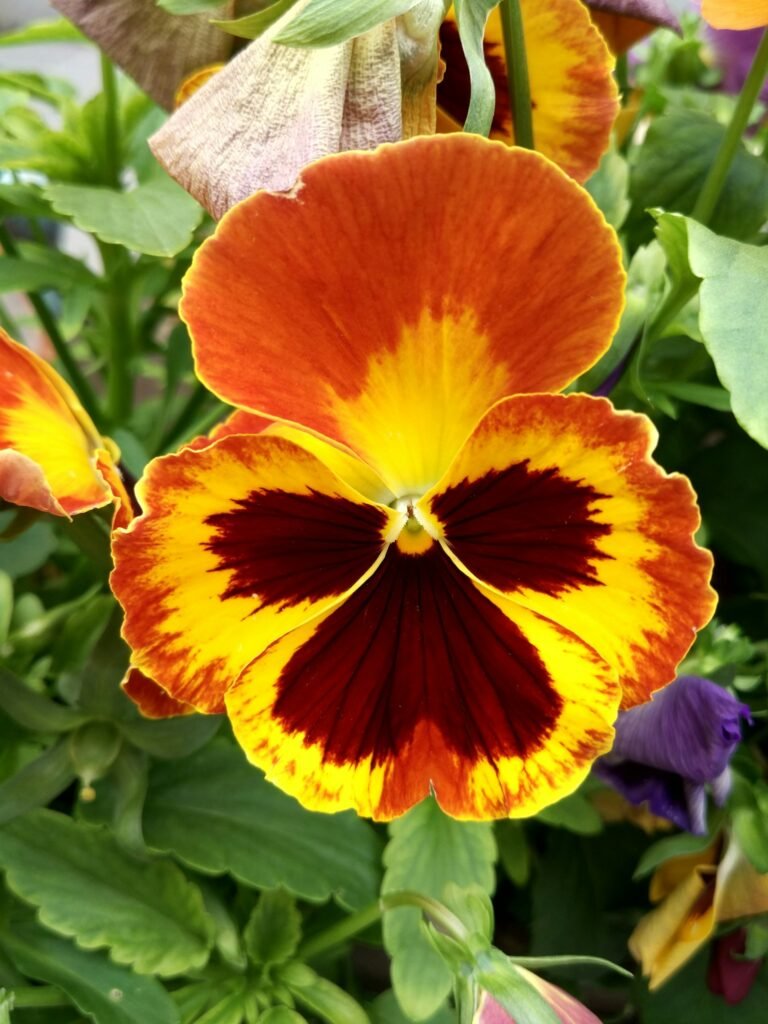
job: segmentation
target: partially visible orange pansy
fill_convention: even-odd
[[[702,15],[714,28],[725,29],[745,30],[768,25],[768,0],[702,0]]]
[[[576,180],[583,181],[596,169],[609,144],[611,130],[619,110],[618,91],[613,76],[614,59],[580,0],[522,0],[521,4],[533,111],[533,130],[536,149],[557,163]],[[441,27],[441,54],[446,66],[443,79],[438,88],[438,130],[451,131],[460,129],[464,122],[469,102],[469,77],[454,16],[450,14]],[[492,11],[487,24],[485,39],[486,60],[496,85],[496,112],[492,128],[492,137],[510,143],[514,141],[500,11],[496,8]]]
[[[127,500],[115,463],[119,453],[111,441],[101,437],[71,388],[49,364],[26,347],[15,342],[0,328],[0,499],[64,517],[107,505],[114,500],[113,490],[118,490],[118,503],[121,508]]]
[[[652,989],[658,988],[695,955],[712,936],[718,924],[768,912],[768,874],[760,874],[749,861],[734,836],[729,839],[721,835],[702,852],[671,858],[659,867],[651,880],[650,899],[660,905],[641,920],[629,940],[630,950],[640,963]]]
[[[209,713],[225,707],[241,746],[270,779],[314,810],[354,809],[379,820],[397,817],[432,792],[445,812],[463,819],[529,815],[574,789],[609,745],[618,705],[640,702],[667,682],[713,608],[709,556],[692,541],[699,519],[687,480],[666,474],[649,458],[655,435],[643,416],[615,412],[607,400],[555,394],[596,361],[609,345],[622,307],[624,279],[617,240],[586,192],[543,156],[468,135],[451,135],[325,158],[306,169],[299,187],[288,195],[260,192],[231,210],[196,255],[183,287],[182,314],[191,331],[198,376],[239,410],[217,437],[152,462],[136,490],[143,513],[114,537],[113,588],[123,607],[133,666],[178,702]]]

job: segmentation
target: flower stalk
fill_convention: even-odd
[[[513,116],[515,139],[517,145],[529,149],[535,149],[530,84],[523,23],[520,0],[503,0],[500,8],[507,65],[510,106]]]

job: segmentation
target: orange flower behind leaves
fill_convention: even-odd
[[[768,0],[702,0],[702,15],[714,28],[742,30],[768,26]]]
[[[271,780],[316,811],[350,808],[382,820],[398,816],[433,791],[445,812],[464,819],[528,815],[574,789],[610,743],[617,707],[643,701],[668,681],[715,604],[708,583],[712,559],[692,541],[699,519],[689,483],[652,463],[653,427],[642,415],[615,412],[607,400],[557,393],[597,360],[611,341],[622,306],[624,279],[617,240],[586,192],[541,155],[455,134],[326,158],[306,169],[300,187],[289,196],[261,192],[234,208],[198,252],[184,284],[181,312],[191,331],[198,375],[214,392],[241,409],[275,422],[258,433],[235,433],[154,461],[136,490],[144,513],[115,535],[113,587],[126,612],[125,631],[136,668],[160,683],[173,698],[205,712],[225,706],[240,744]]]

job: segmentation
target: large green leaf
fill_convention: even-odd
[[[282,887],[307,900],[322,901],[333,895],[345,906],[360,907],[374,900],[379,892],[381,843],[369,825],[350,812],[334,815],[312,814],[265,780],[261,772],[249,765],[241,751],[226,740],[218,740],[186,759],[154,766],[145,808],[144,824],[146,840],[151,847],[173,853],[195,869],[215,874],[228,872],[242,882],[261,888]]]
[[[746,432],[763,446],[768,448],[768,334],[765,326],[768,321],[768,250],[721,237],[693,220],[688,220],[689,257],[692,270],[702,281],[700,292],[700,327],[703,341],[713,360],[720,380],[730,393],[734,415]]]
[[[276,21],[290,10],[298,0],[276,0],[264,9],[239,18],[228,20],[217,20],[212,23],[236,37],[249,39],[256,39],[261,35]]]
[[[79,228],[96,235],[101,241],[122,245],[133,251],[151,256],[172,257],[191,243],[194,231],[202,220],[203,210],[196,201],[170,178],[158,177],[127,193],[100,186],[60,184],[49,185],[43,193],[57,213],[67,217]]]
[[[630,180],[630,193],[637,216],[650,207],[687,214],[691,213],[706,176],[723,139],[725,128],[707,114],[687,109],[675,109],[659,118],[652,124],[644,144],[640,149]],[[712,220],[712,226],[718,233],[737,238],[748,238],[760,228],[768,215],[768,164],[741,147],[735,156]]]
[[[101,1024],[177,1024],[178,1012],[168,993],[156,979],[136,974],[111,962],[104,954],[81,949],[65,939],[52,935],[32,922],[14,923],[11,933],[0,937],[0,943],[6,950],[19,970],[32,979],[58,986],[84,1014]]]
[[[36,811],[0,829],[0,865],[5,871],[9,887],[21,898],[39,908],[39,919],[53,930],[76,939],[79,945],[89,949],[108,947],[115,962],[132,965],[138,972],[171,975],[202,966],[207,960],[212,942],[212,925],[204,910],[201,894],[173,863],[157,860],[144,862],[124,852],[105,829],[76,822],[66,816],[52,811]]]
[[[445,888],[450,882],[465,887],[475,884],[488,894],[494,892],[496,848],[492,824],[459,822],[444,815],[434,800],[430,797],[390,826],[391,838],[384,855],[386,869],[382,893],[410,890],[438,899],[443,897]],[[424,1020],[436,1012],[450,991],[453,976],[422,933],[419,910],[398,909],[386,913],[384,920],[384,943],[392,958],[392,983],[399,1002],[406,1014],[414,1020]]]
[[[303,11],[284,28],[276,38],[276,42],[288,45],[320,47],[336,44],[366,32],[383,22],[400,15],[416,6],[423,0],[366,0],[365,4],[357,0],[310,0]]]

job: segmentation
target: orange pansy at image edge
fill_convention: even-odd
[[[240,744],[270,779],[314,810],[351,808],[380,819],[396,817],[433,791],[444,811],[463,819],[528,815],[573,790],[610,743],[618,705],[640,702],[673,678],[677,664],[713,611],[709,556],[692,542],[699,520],[689,482],[666,474],[648,458],[656,433],[644,416],[615,412],[607,399],[555,394],[597,360],[610,342],[621,310],[624,280],[617,240],[586,193],[544,157],[471,136],[433,137],[324,159],[307,168],[295,194],[258,193],[230,211],[196,255],[185,283],[181,310],[191,332],[198,375],[230,404],[276,421],[261,431],[261,423],[152,462],[136,491],[144,513],[114,539],[113,587],[123,607],[133,666],[183,704],[208,713],[225,706]]]
[[[72,390],[48,363],[24,346],[14,341],[0,328],[0,499],[61,516],[68,516],[109,504],[113,499],[112,486],[123,492],[114,464],[118,452],[111,442],[101,437]]]
[[[719,29],[727,29],[744,30],[768,25],[768,0],[702,0],[702,16],[713,26]]]
[[[522,9],[533,113],[533,130],[536,149],[554,161],[579,182],[594,172],[609,145],[611,130],[619,111],[618,92],[613,76],[614,59],[580,0],[522,0]],[[437,92],[439,131],[458,131],[464,122],[470,98],[470,79],[452,11],[440,29],[441,51],[446,70]],[[491,13],[487,24],[484,43],[486,60],[496,85],[496,110],[491,137],[511,143],[515,139],[511,116],[500,10],[496,8]]]

